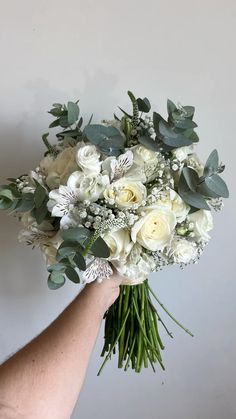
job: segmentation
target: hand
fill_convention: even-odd
[[[86,285],[83,291],[90,300],[91,304],[96,304],[98,308],[102,313],[102,316],[116,300],[118,298],[120,290],[119,287],[123,279],[124,278],[115,271],[112,276],[108,279],[104,279],[100,284],[96,281]]]

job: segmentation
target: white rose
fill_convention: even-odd
[[[172,155],[178,160],[181,162],[182,162],[186,159],[188,155],[192,153],[193,149],[193,145],[189,145],[191,146],[186,146],[177,148],[172,151]]]
[[[130,175],[132,175],[132,172],[137,172],[137,168],[143,170],[145,174],[146,180],[149,181],[153,180],[156,176],[156,173],[158,161],[158,153],[149,149],[142,145],[137,145],[131,148],[133,154],[134,166],[132,167],[130,171]]]
[[[213,218],[211,212],[207,210],[199,210],[195,212],[189,215],[188,214],[188,218],[189,222],[193,222],[194,225],[193,232],[195,236],[198,240],[199,241],[203,240],[204,241],[209,241],[210,237],[211,236],[207,233],[213,228]]]
[[[70,175],[68,180],[67,185],[70,189],[76,192],[76,195],[80,201],[89,200],[90,202],[94,202],[101,198],[104,190],[109,183],[109,178],[107,175],[95,174],[86,174],[80,171],[76,171]]]
[[[176,218],[174,213],[170,209],[166,208],[158,208],[158,206],[151,206],[143,209],[145,215],[140,218],[134,225],[131,230],[131,237],[133,242],[137,242],[147,249],[153,251],[161,250],[170,242],[172,235],[174,229],[176,224]]]
[[[182,263],[186,264],[196,259],[197,255],[197,251],[196,244],[185,239],[182,239],[176,238],[172,240],[171,245],[168,254],[173,257],[175,263]]]
[[[134,285],[139,284],[145,281],[148,277],[151,271],[155,269],[155,264],[153,258],[142,251],[142,247],[136,242],[133,246],[131,251],[125,263],[123,263],[118,260],[112,260],[111,262],[115,267],[116,269],[124,278],[122,282],[123,285]]]
[[[168,208],[173,211],[176,217],[177,222],[181,223],[185,220],[190,208],[174,190],[170,189],[170,190],[163,193],[161,195],[160,199],[157,201],[156,206],[158,206]]]
[[[119,230],[111,231],[103,236],[104,242],[105,241],[110,249],[110,253],[109,260],[117,260],[120,262],[125,263],[127,257],[131,250],[133,246],[133,242],[131,240],[129,231],[126,229],[117,229]]]
[[[96,174],[100,173],[101,169],[100,154],[97,150],[97,149],[94,145],[81,143],[78,148],[76,154],[76,161],[78,165],[83,171],[84,173],[91,174]]]
[[[69,147],[64,150],[60,153],[58,155],[50,164],[50,160],[46,161],[43,160],[42,164],[42,168],[46,171],[46,182],[50,189],[56,189],[60,185],[65,185],[69,177],[72,173],[78,169],[78,166],[75,160],[75,147]]]
[[[143,202],[146,198],[146,187],[139,181],[135,181],[128,178],[124,177],[114,182],[107,187],[104,192],[104,197],[107,203],[111,205],[117,205],[118,209],[123,209],[141,206]]]

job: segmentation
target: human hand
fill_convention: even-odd
[[[118,298],[120,290],[119,287],[123,279],[124,278],[115,271],[108,279],[104,279],[100,284],[96,281],[86,285],[83,291],[90,300],[91,304],[95,304],[100,311],[101,311],[103,315],[116,300]]]

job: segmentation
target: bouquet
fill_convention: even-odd
[[[46,261],[48,276],[48,288],[55,290],[63,286],[67,279],[77,284],[103,280],[110,277],[114,269],[123,276],[119,298],[105,314],[105,327],[104,346],[101,355],[105,357],[99,373],[112,354],[118,352],[118,367],[127,370],[130,366],[137,372],[150,364],[154,371],[156,362],[164,369],[162,358],[163,343],[159,331],[160,324],[172,338],[152,299],[181,327],[191,335],[193,334],[173,317],[152,290],[148,281],[149,274],[160,270],[169,265],[177,264],[182,268],[191,263],[197,262],[210,238],[209,233],[213,226],[211,210],[222,210],[222,198],[227,198],[229,194],[227,187],[220,175],[224,168],[215,149],[203,165],[195,151],[195,146],[199,139],[195,129],[197,125],[193,119],[195,109],[191,106],[175,105],[171,100],[167,101],[168,116],[166,120],[157,112],[150,113],[151,105],[147,98],[137,98],[129,91],[131,110],[127,112],[119,107],[121,115],[97,124],[92,124],[92,117],[85,123],[80,114],[79,101],[64,104],[54,103],[49,113],[55,118],[48,128],[58,128],[56,145],[49,140],[49,133],[45,133],[42,138],[46,151],[38,166],[27,174],[8,179],[8,184],[0,187],[0,208],[18,216],[24,228],[19,232],[19,240],[41,250]]]

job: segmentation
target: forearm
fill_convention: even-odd
[[[0,367],[0,403],[13,409],[12,417],[20,418],[21,413],[24,418],[65,419],[69,418],[74,406],[83,382],[88,363],[98,332],[104,313],[109,305],[109,300],[115,291],[114,284],[107,282],[103,284],[92,284],[86,287],[79,295],[65,310],[46,330]],[[7,417],[2,415],[0,410],[0,419]]]

